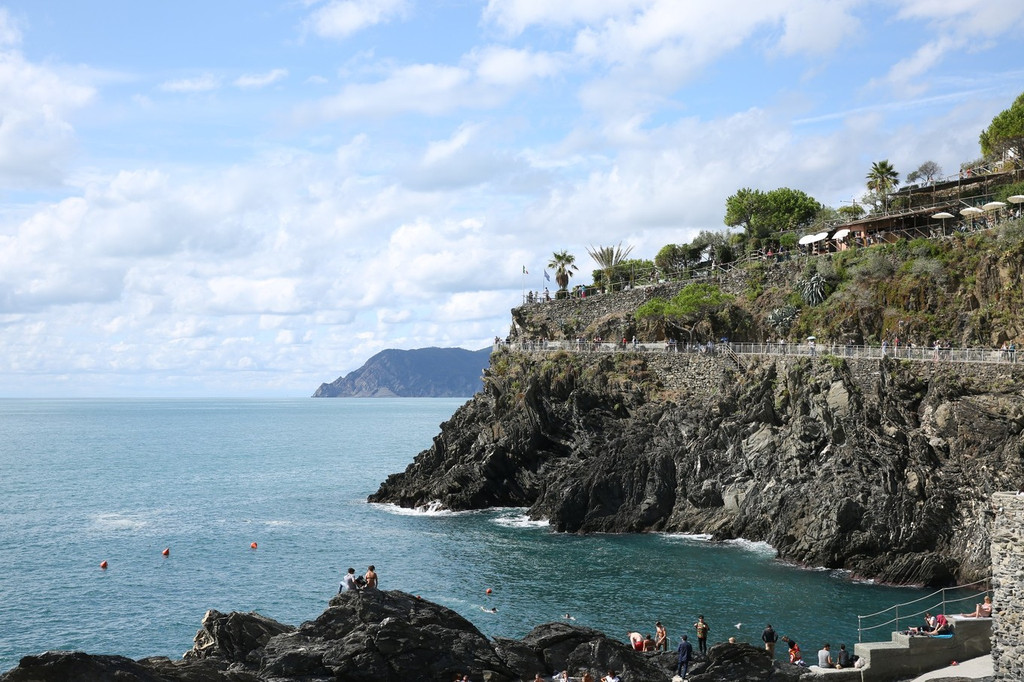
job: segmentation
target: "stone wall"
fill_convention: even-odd
[[[926,382],[931,382],[937,376],[955,376],[967,384],[972,384],[988,391],[1010,386],[1024,386],[1024,364],[939,362],[860,358],[840,358],[849,366],[854,384],[868,403],[876,401],[883,363],[903,363],[913,375]],[[666,390],[691,393],[705,400],[714,400],[720,393],[720,387],[722,380],[740,374],[739,367],[726,354],[670,353],[659,350],[641,351],[649,366],[661,379]],[[767,363],[779,363],[779,370],[784,372],[791,364],[811,362],[818,363],[834,362],[837,358],[824,353],[813,358],[807,356],[737,355],[738,360],[744,368],[751,369]],[[596,357],[612,352],[619,353],[624,351],[601,350],[593,352],[583,351]]]
[[[1011,493],[995,493],[991,499],[995,514],[991,540],[991,552],[994,588],[993,631],[993,643],[992,652],[994,673],[997,680],[1024,680],[1024,554],[1021,550],[1024,536],[1024,496]]]

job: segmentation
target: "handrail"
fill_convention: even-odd
[[[899,623],[919,616],[929,611],[946,612],[948,606],[971,600],[977,599],[979,594],[991,596],[991,577],[951,588],[942,588],[928,595],[910,601],[899,603],[877,612],[866,615],[858,615],[858,641],[863,641],[863,633],[896,623],[895,630],[900,631]],[[968,589],[985,584],[985,589],[968,596],[948,599],[946,593],[951,590]],[[909,614],[905,613],[901,615],[900,608],[919,603],[928,600],[933,600],[940,595],[940,599],[927,608]],[[894,617],[886,621],[868,626],[864,626],[864,620],[894,612]]]
[[[1017,364],[1018,348],[955,348],[946,345],[934,346],[873,346],[818,342],[814,344],[785,342],[723,342],[677,341],[673,339],[654,342],[613,342],[579,337],[559,340],[535,339],[517,340],[509,343],[501,342],[494,344],[494,348],[505,347],[526,352],[616,352],[673,353],[699,355],[715,355],[721,352],[729,354],[767,357],[782,356],[813,357],[821,355],[847,359],[880,360],[884,358],[922,362],[943,362],[1001,364]]]

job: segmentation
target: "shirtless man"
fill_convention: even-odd
[[[659,620],[656,624],[656,630],[655,637],[656,651],[660,651],[663,650],[668,651],[668,641],[666,629]]]
[[[635,651],[643,651],[643,636],[638,632],[629,632],[628,635],[629,640],[632,647]]]
[[[364,577],[366,583],[365,585],[365,589],[376,589],[378,585],[378,577],[375,571],[375,566],[370,565]]]

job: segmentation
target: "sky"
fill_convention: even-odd
[[[903,176],[930,159],[950,174],[979,155],[978,134],[1024,90],[1024,3],[1019,0],[557,0],[238,0],[155,2],[132,0],[0,0],[0,397],[300,397],[358,367],[380,349],[438,346],[477,349],[508,333],[511,311],[526,289],[541,289],[552,252],[568,250],[581,268],[571,283],[590,282],[589,246],[633,246],[632,257],[652,259],[665,244],[689,242],[701,229],[722,230],[726,198],[742,187],[799,189],[836,209],[862,195],[870,163],[887,158]]]

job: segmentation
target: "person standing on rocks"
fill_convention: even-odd
[[[365,589],[377,589],[378,583],[378,577],[375,571],[375,566],[370,565],[364,577],[365,583]]]
[[[778,637],[771,624],[769,623],[764,630],[761,637],[765,645],[765,649],[768,653],[769,657],[774,660],[775,652],[775,647]]]
[[[688,636],[684,634],[677,649],[677,667],[676,674],[684,679],[688,672],[688,667],[693,654],[692,644],[688,640]]]
[[[656,643],[656,651],[668,651],[668,638],[666,629],[659,620],[656,623],[656,631],[655,635]]]
[[[701,654],[706,656],[707,652],[707,637],[710,630],[710,626],[706,622],[703,615],[699,615],[698,621],[694,625],[696,631],[699,651]]]

